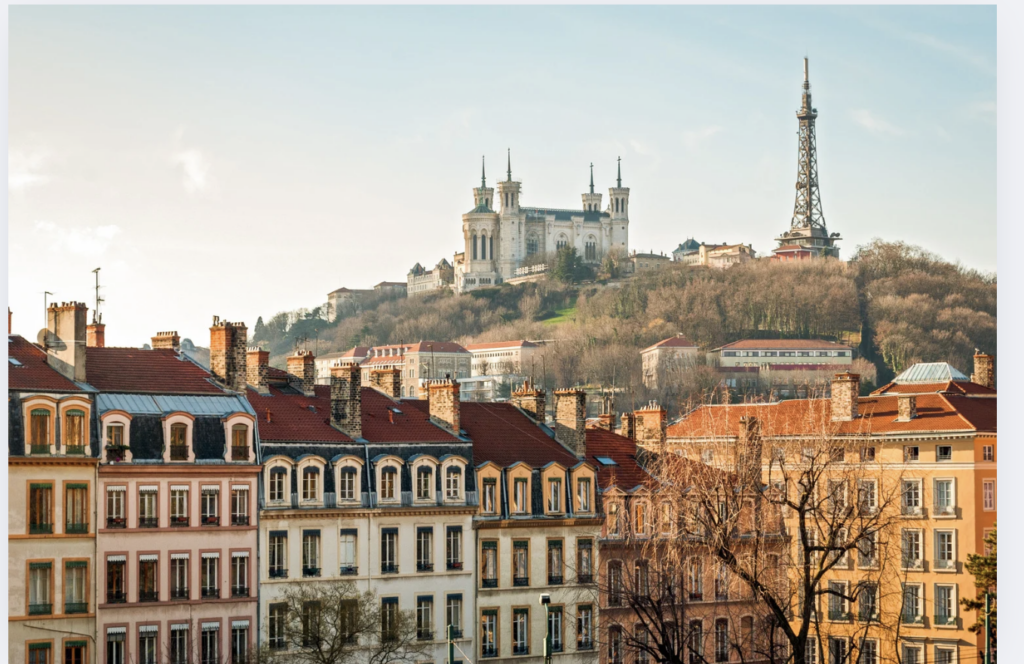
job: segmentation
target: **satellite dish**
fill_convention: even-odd
[[[65,345],[56,334],[52,332],[47,328],[42,328],[37,335],[37,343],[45,349],[64,349]]]

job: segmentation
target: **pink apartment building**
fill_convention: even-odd
[[[183,664],[187,662],[245,662],[256,640],[257,596],[256,556],[257,552],[256,498],[258,473],[255,416],[244,395],[229,389],[245,382],[245,326],[216,321],[211,331],[211,372],[181,355],[176,333],[162,333],[153,338],[153,349],[88,347],[89,382],[96,390],[96,426],[101,445],[97,487],[96,661],[106,664]]]

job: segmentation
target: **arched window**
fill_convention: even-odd
[[[189,457],[187,443],[187,425],[183,423],[176,423],[171,425],[170,430],[170,459],[173,461],[187,461]]]
[[[486,234],[481,234],[480,239],[480,254],[481,260],[487,260],[487,253]]]
[[[476,233],[472,233],[472,259],[476,261],[478,257],[477,252],[477,237]]]
[[[236,424],[232,426],[231,433],[232,437],[231,444],[231,461],[248,461],[250,457],[249,453],[248,436],[248,426],[243,424]]]
[[[727,662],[729,659],[729,629],[728,620],[724,618],[720,618],[715,620],[715,662]]]
[[[567,246],[567,238],[564,234],[559,236],[556,242],[556,250],[560,250],[566,246]]]
[[[617,198],[615,199],[614,200],[614,208],[616,213],[619,212],[619,199]]]
[[[528,256],[536,254],[538,250],[538,241],[536,235],[530,235],[527,239],[527,243],[526,250]]]
[[[493,257],[494,252],[493,247],[493,234],[489,239],[489,245],[488,254],[490,257],[492,261],[494,256]]]
[[[596,240],[593,236],[589,236],[585,244],[585,260],[592,261],[597,260]]]

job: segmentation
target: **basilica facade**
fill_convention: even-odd
[[[497,189],[487,186],[483,171],[480,187],[473,190],[475,207],[463,215],[464,259],[457,262],[455,288],[459,292],[494,286],[512,278],[530,273],[530,265],[539,264],[549,255],[566,246],[575,247],[579,256],[587,263],[598,264],[612,251],[624,256],[628,255],[629,203],[629,188],[622,187],[621,166],[618,171],[617,186],[609,189],[609,202],[602,208],[602,193],[595,193],[592,166],[589,191],[582,194],[582,208],[577,210],[520,206],[522,183],[512,179],[510,159],[506,179],[498,182]]]

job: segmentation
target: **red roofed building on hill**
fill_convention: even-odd
[[[644,385],[650,389],[657,389],[661,386],[679,381],[679,373],[691,370],[698,362],[698,346],[680,334],[679,335],[665,339],[641,351],[643,378]]]
[[[375,346],[370,348],[365,359],[360,363],[363,384],[369,384],[371,371],[383,369],[401,369],[401,398],[419,398],[421,388],[429,381],[449,378],[455,380],[471,377],[471,353],[455,342],[421,341],[415,343]]]

